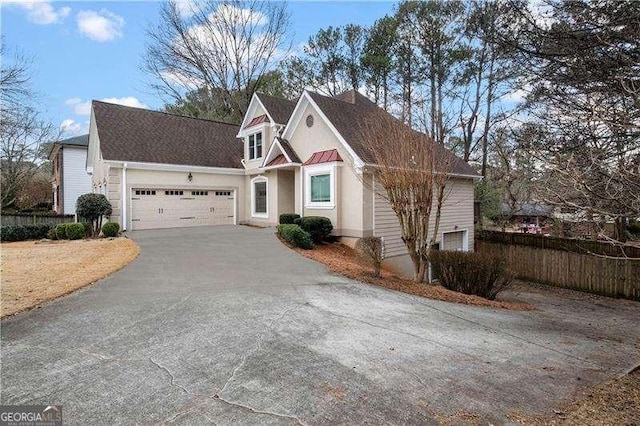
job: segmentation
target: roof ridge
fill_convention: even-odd
[[[160,111],[146,108],[136,107],[114,103],[97,100],[92,100],[92,102],[125,108],[126,108],[154,113],[162,114],[170,116],[195,120],[206,122],[211,122],[221,124],[229,125],[237,127],[240,127],[240,125],[219,120],[210,119],[195,117],[188,116],[164,111]]]
[[[262,96],[285,101],[292,103],[296,103],[298,101],[291,100],[283,97],[271,95],[256,91],[255,94],[258,96]]]

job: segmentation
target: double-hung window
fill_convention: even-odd
[[[248,136],[249,159],[251,160],[261,158],[262,156],[263,145],[262,136],[262,132],[259,132]]]

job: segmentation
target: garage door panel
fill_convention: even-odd
[[[154,195],[145,189],[132,189],[132,230],[169,228],[195,226],[234,224],[234,202],[233,191],[227,190],[205,190],[167,189],[153,190]]]

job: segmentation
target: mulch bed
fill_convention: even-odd
[[[524,311],[537,310],[534,306],[525,302],[501,300],[490,300],[449,290],[439,285],[416,283],[409,279],[402,278],[390,271],[383,269],[380,277],[374,277],[372,267],[358,257],[354,249],[339,243],[317,245],[313,250],[305,250],[293,247],[281,239],[283,243],[303,256],[324,264],[331,270],[352,279],[393,290],[422,297],[449,302],[503,309]]]

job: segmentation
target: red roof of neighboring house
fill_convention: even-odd
[[[266,163],[265,167],[269,167],[279,165],[288,163],[284,155],[282,154],[281,154],[277,156],[267,164]]]
[[[334,150],[330,150],[324,151],[316,152],[302,165],[309,165],[340,161],[341,163],[343,160],[336,149],[332,149]]]
[[[268,122],[269,120],[266,114],[259,116],[252,119],[244,128],[248,128],[264,122]]]

